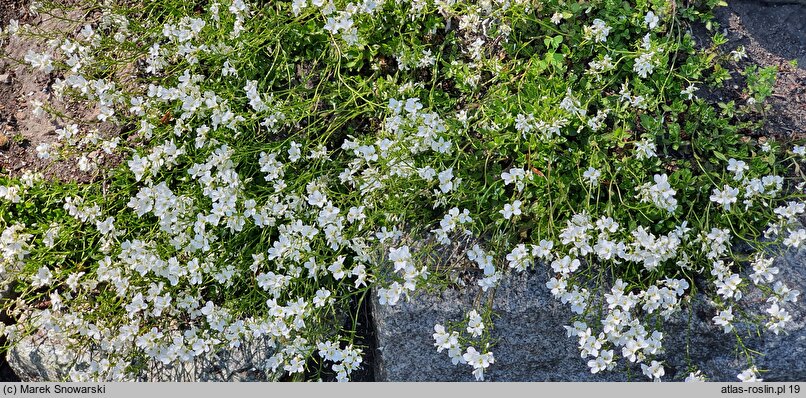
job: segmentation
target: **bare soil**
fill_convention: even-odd
[[[0,174],[17,175],[27,170],[42,172],[46,178],[64,181],[87,182],[100,178],[100,172],[119,162],[119,157],[107,156],[101,151],[93,152],[99,167],[96,171],[84,172],[79,170],[76,157],[72,157],[56,160],[39,158],[35,148],[42,143],[52,144],[57,143],[56,129],[63,127],[72,120],[93,121],[99,110],[89,104],[78,102],[63,102],[53,96],[50,90],[51,85],[59,75],[33,70],[22,62],[28,51],[53,53],[40,39],[32,38],[22,33],[0,43]],[[80,13],[56,16],[36,15],[26,12],[28,0],[0,0],[0,26],[6,27],[10,19],[17,19],[21,26],[28,23],[35,32],[45,34],[56,32],[72,32],[80,26],[77,22]],[[36,116],[32,110],[32,101],[39,101],[56,109],[67,117],[55,119],[48,115]],[[95,123],[94,127],[101,137],[111,137],[119,134],[119,128],[110,123]]]
[[[721,31],[729,40],[724,49],[729,52],[740,46],[745,47],[748,58],[732,65],[730,71],[734,80],[730,81],[722,89],[707,93],[706,97],[711,100],[745,102],[740,89],[744,80],[740,73],[747,65],[756,64],[762,67],[775,66],[779,69],[772,97],[767,100],[772,109],[765,115],[765,124],[762,130],[753,135],[783,139],[806,139],[806,4],[785,4],[743,0],[728,0],[728,6],[717,9],[715,15]],[[694,27],[693,32],[700,45],[709,45],[712,34],[700,26]],[[791,64],[792,59],[798,62],[796,67]]]

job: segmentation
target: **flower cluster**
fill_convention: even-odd
[[[642,201],[653,203],[658,208],[668,211],[670,213],[674,213],[677,208],[677,201],[675,198],[676,191],[673,189],[668,181],[668,176],[665,174],[659,175],[657,174],[653,176],[654,184],[647,183],[639,187],[638,188]]]
[[[465,343],[466,339],[457,331],[448,332],[444,325],[438,324],[434,326],[434,332],[433,337],[435,341],[434,345],[439,353],[446,350],[454,365],[461,364],[467,364],[473,368],[472,373],[476,380],[484,381],[484,371],[491,366],[495,361],[493,353],[489,351],[485,352],[480,352],[472,345]],[[485,328],[481,315],[475,310],[471,310],[467,315],[468,319],[466,326],[466,331],[470,334],[471,338],[477,338],[483,335]],[[485,343],[485,351],[490,348]]]
[[[548,274],[546,289],[575,315],[565,329],[593,374],[616,369],[621,361],[654,381],[666,378],[662,324],[691,302],[695,278],[704,280],[714,326],[741,339],[739,323],[758,320],[775,335],[788,332],[800,292],[784,283],[773,249],[796,250],[806,243],[804,185],[795,172],[806,158],[802,142],[786,150],[774,142],[739,138],[735,127],[748,108],[727,119],[694,94],[725,58],[742,59],[743,49],[720,55],[714,49],[690,51],[690,37],[671,33],[689,13],[672,8],[629,3],[615,12],[597,5],[541,4],[520,0],[461,2],[450,0],[290,0],[261,4],[244,0],[215,0],[194,7],[166,6],[158,18],[110,3],[99,4],[100,18],[75,25],[18,58],[48,78],[39,95],[28,99],[32,115],[54,121],[52,138],[31,148],[51,172],[63,161],[100,180],[74,184],[51,181],[29,171],[0,174],[0,269],[21,293],[2,307],[19,323],[0,327],[10,346],[35,328],[69,344],[64,357],[77,359],[68,373],[72,380],[143,380],[138,364],[182,365],[260,339],[269,345],[254,367],[267,375],[281,373],[317,380],[322,364],[344,382],[364,363],[355,330],[341,327],[352,304],[368,294],[381,305],[396,305],[427,283],[449,283],[458,266],[432,266],[431,251],[457,247],[474,288],[491,293],[508,271]],[[482,380],[495,361],[491,308],[475,308],[460,323],[434,326],[435,347]],[[0,34],[36,38],[32,28],[12,21]],[[750,348],[743,350],[751,366],[738,375],[742,381],[759,380]],[[90,112],[73,116],[58,108],[70,103]],[[685,67],[667,55],[686,49]],[[88,360],[81,356],[85,346],[96,350]],[[693,371],[687,379],[705,379]]]

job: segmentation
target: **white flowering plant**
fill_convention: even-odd
[[[798,292],[776,277],[772,250],[798,248],[806,239],[806,230],[798,223],[804,212],[803,143],[751,138],[775,75],[769,70],[748,69],[752,104],[712,104],[695,95],[726,80],[726,67],[738,57],[721,49],[724,39],[716,35],[710,47],[696,49],[687,24],[706,21],[715,3],[688,5],[665,1],[568,3],[519,0],[293,0],[271,1],[219,0],[189,4],[172,0],[143,0],[70,6],[56,2],[39,5],[39,13],[69,21],[69,28],[49,34],[45,50],[17,60],[48,77],[49,102],[36,104],[35,110],[54,119],[56,141],[35,146],[46,169],[0,175],[0,269],[12,294],[2,305],[16,322],[3,325],[7,349],[34,332],[65,341],[76,356],[91,350],[94,359],[76,361],[67,373],[71,380],[139,380],[150,363],[180,364],[261,338],[274,348],[258,370],[292,379],[348,379],[363,361],[358,310],[371,293],[380,305],[395,305],[420,289],[444,285],[455,270],[429,266],[428,252],[470,236],[480,243],[463,248],[483,292],[495,287],[505,273],[532,270],[551,276],[545,287],[576,316],[573,325],[563,325],[593,373],[633,366],[653,381],[664,379],[662,323],[700,294],[710,298],[715,325],[742,340],[738,322],[761,323],[773,333],[785,333]],[[435,347],[457,363],[469,364],[477,380],[495,363],[494,315],[489,307],[468,309],[466,318],[434,326]],[[64,181],[41,175],[62,162],[75,162],[89,182]],[[96,110],[90,120],[71,118],[58,104],[87,103]],[[36,27],[14,22],[2,35],[41,40]],[[755,288],[769,300],[753,314],[742,300]],[[736,369],[740,379],[757,380],[752,349],[743,349],[749,369]],[[430,245],[409,244],[405,235],[413,230]],[[102,123],[118,126],[112,134],[99,132]],[[692,380],[704,377],[691,368]]]

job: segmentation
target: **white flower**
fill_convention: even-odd
[[[444,193],[448,193],[459,185],[460,179],[453,180],[453,170],[454,169],[450,168],[438,173],[437,177],[439,181],[439,186],[440,190]]]
[[[733,50],[730,54],[734,61],[738,62],[742,59],[747,57],[745,49],[743,46],[738,46],[737,48]]]
[[[506,260],[509,261],[509,267],[514,268],[520,271],[523,271],[532,264],[532,260],[529,257],[529,251],[527,249],[525,244],[519,244],[506,256]]]
[[[328,202],[327,198],[320,190],[316,189],[309,194],[306,199],[308,204],[312,206],[323,208]]]
[[[513,216],[518,216],[522,214],[521,209],[521,200],[516,200],[511,204],[505,204],[503,210],[498,211],[501,213],[505,219],[509,220]]]
[[[601,172],[593,167],[589,167],[583,174],[583,178],[585,178],[591,185],[595,185],[599,182],[598,181],[601,176]]]
[[[600,355],[593,360],[588,361],[588,366],[590,369],[591,373],[595,374],[601,371],[607,370],[614,367],[613,356],[613,350],[605,350],[600,352]]]
[[[723,189],[724,190],[714,189],[713,193],[710,197],[710,200],[718,204],[720,204],[724,207],[725,211],[729,211],[732,204],[737,202],[737,197],[739,192],[739,188],[734,188],[726,184]]]
[[[694,84],[690,84],[690,85],[685,88],[686,89],[681,90],[681,94],[686,96],[688,100],[691,100],[694,96],[694,92],[695,92],[697,88]]]
[[[787,323],[791,321],[792,317],[785,309],[780,308],[777,302],[774,302],[766,311],[770,316],[770,320],[766,323],[766,327],[777,335],[786,327]]]
[[[616,255],[624,250],[624,245],[602,238],[600,238],[594,246],[593,249],[599,258],[603,260],[610,260],[614,259]]]
[[[347,221],[350,223],[354,223],[366,219],[366,216],[364,212],[366,206],[360,206],[358,207],[351,207],[348,212],[347,217]]]
[[[643,52],[635,59],[633,70],[635,72],[642,78],[645,78],[649,75],[654,71],[654,64],[652,63],[653,59],[654,53],[653,51],[649,51]]]
[[[742,281],[741,277],[737,274],[733,274],[723,279],[721,278],[716,281],[715,284],[717,288],[717,293],[726,299],[733,298],[738,300],[742,297],[742,293],[738,290],[738,286]]]
[[[53,69],[52,59],[50,55],[46,53],[39,54],[29,50],[25,56],[24,61],[31,65],[32,67],[37,69],[45,73],[50,73]]]
[[[406,100],[404,108],[409,114],[415,114],[420,110],[424,107],[423,106],[420,102],[419,98],[410,98]]]
[[[520,132],[525,138],[525,134],[531,132],[534,128],[534,116],[530,114],[531,115],[518,114],[515,119],[515,127],[518,132]]]
[[[51,145],[43,142],[36,146],[36,150],[38,158],[45,160],[49,159],[51,157],[50,148],[51,150]]]
[[[418,61],[418,67],[423,68],[431,66],[435,63],[436,59],[432,54],[431,50],[423,50],[420,58]]]
[[[52,274],[48,268],[43,266],[43,267],[39,268],[37,274],[31,276],[32,282],[33,287],[39,287],[47,285],[51,282]]]
[[[665,375],[665,370],[661,363],[653,360],[649,366],[642,363],[641,366],[643,372],[647,377],[656,381],[660,381],[660,378]]]
[[[778,274],[779,270],[778,268],[772,266],[774,259],[772,258],[766,258],[759,252],[752,263],[752,267],[755,272],[749,276],[755,285],[763,282],[770,283],[773,281],[774,275]]]
[[[86,273],[84,272],[79,272],[77,273],[71,273],[68,277],[66,281],[67,286],[69,287],[71,291],[75,292],[77,290],[79,283],[79,279]]]
[[[482,335],[485,326],[482,321],[482,317],[478,314],[476,310],[471,310],[468,314],[469,319],[467,328],[465,329],[474,337],[478,337]]]
[[[789,247],[794,248],[798,248],[802,242],[806,241],[806,229],[799,229],[797,230],[791,230],[788,236],[783,240],[783,244]]]
[[[551,20],[551,22],[557,25],[560,24],[563,18],[563,14],[558,12],[556,12],[552,15]]]
[[[313,298],[313,302],[315,307],[322,307],[326,305],[330,300],[331,292],[325,288],[320,288],[316,293],[315,297]]]
[[[43,242],[47,248],[52,248],[55,246],[55,242],[59,232],[61,228],[58,224],[52,223],[49,228],[45,233],[43,237]]]
[[[655,184],[647,183],[637,188],[640,192],[642,202],[650,202],[659,208],[672,213],[677,209],[677,201],[675,197],[676,191],[673,189],[668,181],[668,176],[665,174],[660,175],[656,174],[653,177]]]
[[[547,260],[551,258],[551,251],[554,245],[554,241],[541,240],[537,245],[532,247],[532,256],[545,259]]]
[[[367,279],[368,275],[366,271],[366,268],[364,264],[357,264],[353,269],[350,274],[356,278],[354,284],[356,289],[362,286],[367,286]]]
[[[299,355],[295,355],[283,368],[290,373],[300,373],[304,371],[304,367],[305,363],[304,358]]]
[[[568,112],[573,115],[581,117],[586,115],[587,111],[581,107],[582,105],[579,100],[572,93],[570,87],[567,91],[566,95],[560,104],[560,108]]]
[[[802,157],[806,157],[806,146],[805,146],[798,145],[793,147],[793,153]]]
[[[546,283],[546,287],[550,290],[552,294],[555,298],[559,298],[563,296],[567,291],[567,281],[561,277],[562,278],[558,279],[553,277]]]
[[[720,311],[720,312],[717,316],[713,317],[714,323],[719,326],[722,326],[724,330],[724,333],[728,333],[733,330],[733,326],[730,322],[734,319],[734,315],[732,313],[732,307],[729,307],[728,309]]]
[[[21,190],[19,186],[10,185],[12,186],[0,186],[0,199],[8,201],[12,203],[19,203],[22,201],[22,197],[20,196]]]
[[[630,338],[627,342],[622,349],[622,356],[631,362],[636,362],[640,360],[645,355],[640,351],[648,346],[643,339],[639,340],[641,341]]]
[[[734,180],[739,181],[743,179],[743,172],[749,170],[749,166],[745,162],[740,160],[738,161],[735,159],[731,158],[728,162],[727,170],[734,173]]]
[[[778,215],[780,220],[785,220],[787,224],[794,224],[796,217],[802,213],[806,212],[806,203],[793,201],[789,201],[786,206],[780,206],[774,209],[774,213]]]
[[[649,11],[646,15],[644,19],[645,24],[647,25],[648,29],[653,30],[657,27],[659,21],[659,17],[655,15],[652,11]]]
[[[433,181],[434,177],[438,176],[437,175],[437,172],[431,167],[430,166],[426,166],[426,167],[419,168],[418,167],[417,172],[420,178],[424,179],[426,181]]]
[[[699,369],[698,371],[694,372],[690,372],[688,376],[686,377],[685,382],[706,382],[705,377]]]
[[[332,273],[334,278],[338,280],[342,279],[345,275],[345,271],[343,267],[343,264],[346,257],[341,255],[326,269]]]
[[[389,258],[394,264],[394,268],[396,272],[398,272],[412,266],[411,262],[412,258],[409,247],[405,245],[399,248],[390,248],[389,253]]]
[[[397,282],[393,282],[389,288],[382,288],[378,289],[379,304],[384,305],[394,305],[398,302],[400,297],[403,292],[403,286]]]
[[[290,143],[290,147],[288,151],[289,157],[289,161],[293,163],[294,162],[295,162],[301,158],[301,145],[293,141]]]
[[[149,166],[149,161],[147,157],[141,157],[137,154],[135,154],[132,159],[128,161],[128,166],[131,171],[135,176],[136,181],[140,181],[143,177]]]
[[[483,354],[479,353],[473,346],[467,348],[466,353],[462,357],[466,363],[474,368],[473,373],[477,381],[484,381],[484,369],[488,368],[494,361],[494,357],[491,351]]]
[[[577,259],[573,259],[569,256],[565,255],[563,258],[555,260],[550,264],[555,273],[559,273],[565,275],[572,273],[578,269],[582,263]]]
[[[601,60],[593,60],[588,63],[590,69],[588,73],[596,74],[597,80],[601,78],[598,74],[608,71],[614,68],[611,57],[608,55],[604,55]],[[589,121],[589,126],[595,131],[600,129],[607,115],[606,111],[601,110],[597,113],[597,117],[593,118]]]
[[[592,25],[584,27],[585,35],[585,39],[592,39],[596,42],[605,43],[611,28],[607,26],[605,22],[600,19],[594,19]]]
[[[496,286],[500,280],[503,275],[499,272],[494,272],[494,273],[487,275],[483,278],[477,281],[477,285],[481,287],[483,292],[487,292],[491,288]]]
[[[18,20],[14,19],[11,19],[8,24],[6,31],[9,35],[14,35],[18,32],[19,28],[19,24]]]
[[[110,216],[103,221],[96,221],[96,227],[99,232],[104,235],[109,235],[115,232],[115,225],[114,227],[115,218]]]
[[[450,349],[458,346],[458,334],[450,334],[445,331],[445,327],[437,323],[434,327],[435,333],[432,335],[435,340],[434,346],[437,347],[437,352],[441,352],[445,349]]]
[[[292,3],[292,11],[296,17],[297,16],[301,13],[301,12],[307,5],[307,4],[306,0],[294,0]]]
[[[757,378],[758,370],[755,365],[745,370],[736,377],[742,382],[760,382],[764,379]]]
[[[656,148],[655,143],[645,138],[635,144],[636,153],[636,157],[640,160],[644,159],[648,159],[656,156]]]
[[[521,168],[513,168],[506,172],[502,172],[501,176],[503,180],[505,185],[515,184],[518,191],[520,192],[525,188],[524,179],[531,178],[531,174],[527,175],[525,170]]]
[[[796,303],[800,292],[797,290],[792,290],[785,285],[780,281],[776,281],[773,286],[773,289],[776,295],[775,299],[779,300],[781,302],[789,302]]]

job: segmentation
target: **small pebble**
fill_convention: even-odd
[[[0,83],[5,84],[10,84],[11,82],[11,78],[10,74],[0,74]]]
[[[8,144],[9,140],[7,136],[5,134],[1,133],[0,134],[0,148],[5,148]]]

